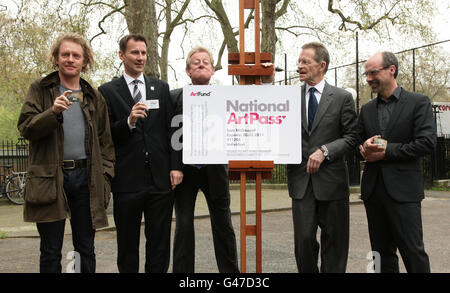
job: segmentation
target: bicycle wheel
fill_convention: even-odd
[[[24,175],[20,175],[14,174],[8,180],[6,184],[5,192],[7,197],[11,202],[15,204],[22,205],[24,202],[23,194],[24,192],[25,181],[25,177]]]

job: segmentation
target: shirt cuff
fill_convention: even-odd
[[[136,128],[136,125],[132,126],[130,122],[130,117],[127,118],[127,123],[130,130],[132,130]]]

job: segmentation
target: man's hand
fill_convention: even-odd
[[[325,157],[320,149],[318,149],[312,154],[311,154],[308,160],[307,167],[307,173],[313,174],[319,171],[320,166],[323,161],[324,161]]]
[[[172,189],[172,190],[176,189],[174,188],[181,183],[183,178],[183,173],[181,171],[177,170],[172,170],[170,173],[170,177]]]
[[[147,116],[147,112],[146,114],[147,108],[147,107],[144,103],[140,103],[140,102],[134,105],[132,109],[129,117],[129,121],[130,125],[134,127],[135,126],[138,119],[141,118],[146,118]]]
[[[366,140],[363,144],[359,146],[360,153],[364,159],[368,162],[373,162],[377,161],[382,160],[385,158],[385,151],[386,151],[384,147],[374,143],[374,139],[377,138],[381,138],[381,136],[380,135],[376,135]]]
[[[52,107],[52,111],[57,115],[68,109],[72,103],[67,99],[66,95],[72,93],[72,91],[68,90],[70,91],[66,91],[60,96],[59,96],[56,98]]]

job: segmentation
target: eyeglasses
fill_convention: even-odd
[[[369,71],[364,72],[362,75],[364,77],[368,77],[366,76],[372,75],[372,76],[377,74],[382,70],[388,69],[391,66],[387,66],[377,69]]]

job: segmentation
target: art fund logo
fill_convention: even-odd
[[[211,92],[203,93],[199,91],[200,92],[191,92],[190,96],[209,96],[207,97],[211,96]]]
[[[245,124],[253,124],[257,123],[262,124],[282,124],[285,119],[286,119],[287,115],[263,115],[260,113],[273,112],[289,112],[289,99],[281,103],[261,103],[257,100],[251,101],[247,103],[241,103],[237,100],[232,101],[227,99],[226,104],[227,111],[230,115],[227,121],[227,124],[234,124],[238,125]],[[237,115],[236,112],[246,113],[242,115]]]

